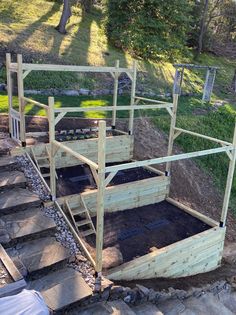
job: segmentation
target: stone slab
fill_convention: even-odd
[[[12,214],[2,216],[1,220],[5,223],[5,227],[11,240],[12,240],[42,232],[56,227],[54,220],[46,216],[40,208],[31,208],[33,209],[26,210]]]
[[[5,171],[9,171],[13,170],[16,165],[17,165],[16,159],[17,158],[8,156],[6,157],[0,157],[0,170],[1,172]]]
[[[18,170],[14,170],[12,171],[7,171],[0,173],[0,190],[7,189],[14,187],[21,187],[25,188],[26,184],[26,179],[23,172],[17,171]]]
[[[135,312],[124,302],[120,300],[115,300],[117,301],[103,302],[97,303],[83,309],[79,310],[76,314],[81,315],[121,315],[135,315]]]
[[[60,284],[57,284],[49,289],[41,292],[44,299],[49,308],[54,311],[57,311],[64,308],[69,305],[84,299],[92,295],[92,290],[84,280],[78,271],[74,276],[63,280]]]
[[[27,189],[19,188],[14,188],[12,189],[0,192],[0,215],[6,214],[27,209],[27,207],[32,206],[36,206],[40,205],[41,202],[37,194],[31,192]]]
[[[12,259],[19,259],[27,269],[29,273],[49,267],[68,259],[70,256],[70,251],[58,243],[54,237],[45,237],[31,241],[19,244],[14,247],[6,250],[7,252]]]

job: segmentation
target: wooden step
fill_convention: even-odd
[[[81,236],[85,237],[92,234],[96,234],[95,233],[93,229],[88,229],[90,230],[82,231],[80,232]]]
[[[88,219],[84,219],[86,220],[76,221],[76,223],[78,227],[83,226],[89,224],[91,224],[91,221]]]
[[[41,173],[44,178],[49,177],[50,177],[50,173]]]
[[[26,179],[23,172],[18,171],[16,170],[12,170],[14,171],[9,171],[1,172],[0,175],[0,191],[1,191],[15,187],[19,187],[24,188],[26,187]]]
[[[73,269],[69,268],[63,268],[63,269],[56,271],[45,276],[37,280],[33,281],[29,284],[28,289],[40,291],[48,307],[54,311],[57,311],[66,307],[74,303],[82,300],[92,295],[92,291],[90,287],[86,283],[82,277],[80,273]]]
[[[73,215],[78,215],[84,213],[86,213],[86,209],[82,208],[71,208],[71,211]]]
[[[41,204],[41,200],[39,198],[37,194],[31,192],[27,189],[19,188],[12,188],[14,189],[5,190],[2,192],[0,192],[0,216],[4,214],[9,214],[13,212],[16,212],[24,210],[29,209],[29,207],[35,207],[40,205]]]
[[[7,249],[7,252],[13,261],[19,259],[26,268],[29,273],[53,266],[60,262],[67,261],[70,256],[69,248],[67,249],[58,243],[54,237],[45,237],[31,241],[18,244],[15,247]]]
[[[35,237],[35,235],[44,235],[48,234],[50,230],[54,230],[56,226],[53,219],[46,216],[40,208],[30,208],[29,210],[25,210],[20,212],[2,216],[1,219],[5,224],[6,229],[11,241],[22,239]]]
[[[47,160],[50,158],[47,156],[38,156],[40,157],[36,156],[37,161],[43,160]]]

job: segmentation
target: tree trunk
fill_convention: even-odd
[[[204,7],[201,20],[200,25],[200,31],[198,43],[197,56],[202,52],[203,44],[203,39],[205,32],[205,26],[207,14],[209,2],[209,0],[205,0]]]
[[[234,93],[236,93],[236,68],[235,70],[233,78],[232,83],[231,85]]]
[[[81,3],[85,12],[88,13],[92,10],[91,9],[93,1],[91,0],[81,0]]]
[[[63,3],[63,9],[59,24],[57,25],[56,30],[57,30],[62,34],[66,34],[66,25],[68,21],[72,14],[71,11],[70,1],[68,0],[64,0]]]

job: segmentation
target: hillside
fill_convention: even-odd
[[[103,13],[101,7],[94,7],[90,14],[83,15],[80,7],[73,8],[73,14],[67,26],[68,32],[65,36],[60,34],[54,28],[59,21],[61,7],[59,2],[41,0],[29,1],[11,0],[13,1],[1,0],[0,5],[0,65],[5,63],[5,52],[22,53],[25,61],[86,65],[114,65],[116,59],[120,60],[120,66],[131,66],[132,58],[129,53],[115,48],[109,44],[103,26]],[[236,61],[223,57],[217,57],[212,54],[201,54],[197,63],[207,65],[216,65],[220,67],[217,73],[212,104],[202,104],[200,96],[184,97],[180,98],[178,126],[190,129],[227,140],[231,140],[235,114],[234,96],[229,90],[236,66]],[[36,72],[27,77],[25,84],[25,89],[47,89],[51,88],[76,89],[80,87],[93,89],[102,87],[107,78],[88,75],[57,73],[45,74]],[[157,62],[140,60],[138,62],[139,74],[138,84],[145,92],[165,93],[171,93],[174,73],[174,68],[168,60]],[[197,161],[205,170],[214,175],[214,180],[220,190],[227,171],[227,159],[223,157],[218,160],[214,158],[202,158]],[[76,104],[83,106],[100,106],[110,103],[112,96],[97,97],[89,96],[74,97],[64,96],[56,98],[56,106]],[[185,71],[183,92],[194,93],[201,93],[205,74],[200,71]],[[194,138],[182,137],[177,142],[184,150],[189,151],[208,146],[205,142]],[[154,121],[157,127],[168,133],[168,115],[158,113],[159,117],[155,117]],[[7,98],[5,94],[0,94],[0,112],[7,112]],[[191,50],[187,57],[181,57],[175,62],[193,62]],[[3,66],[0,73],[0,83],[5,81],[5,72]],[[119,103],[127,102],[127,96],[119,96]],[[233,194],[233,200],[236,200],[236,181],[234,181]],[[44,102],[47,96],[32,96]],[[41,114],[41,112],[32,112],[31,107],[27,107],[28,113]],[[144,115],[153,116],[153,112],[149,112]],[[107,117],[102,112],[100,117]],[[126,117],[126,114],[121,113],[121,117]],[[213,106],[217,102],[221,106]],[[232,201],[235,207],[236,202]]]

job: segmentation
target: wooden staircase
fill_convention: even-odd
[[[31,149],[31,154],[36,165],[39,170],[44,178],[49,177],[50,177],[50,173],[47,173],[43,172],[44,167],[45,168],[49,169],[50,165],[50,153],[47,146],[45,144],[45,148],[44,155],[37,156],[37,155],[34,150],[32,146]],[[57,172],[56,174],[56,178],[58,179]]]
[[[63,205],[64,210],[68,212],[70,215],[73,223],[77,232],[78,232],[79,236],[83,238],[90,235],[95,234],[96,236],[96,231],[87,207],[82,197],[83,196],[78,196],[77,201],[73,203],[66,199]]]

